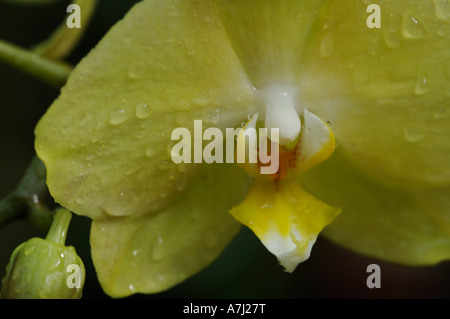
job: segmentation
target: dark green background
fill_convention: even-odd
[[[169,291],[154,295],[137,295],[132,298],[409,298],[450,298],[450,263],[446,262],[433,267],[409,268],[390,264],[358,255],[336,246],[323,238],[319,238],[308,261],[300,265],[293,274],[285,273],[274,258],[250,231],[244,228],[220,258],[204,271]],[[7,195],[16,185],[33,155],[33,128],[50,104],[58,95],[58,91],[0,62],[0,197]],[[29,47],[43,40],[63,21],[68,1],[61,1],[55,4],[39,7],[23,7],[0,2],[0,38],[24,47]],[[85,36],[80,44],[67,60],[75,65],[98,41],[117,20],[121,19],[127,10],[138,1],[130,0],[102,0]],[[106,298],[97,282],[95,272],[90,261],[88,237],[90,224],[88,219],[74,216],[66,244],[75,245],[87,268],[87,280],[84,291],[84,298]],[[24,222],[16,222],[0,230],[0,276],[3,277],[6,264],[13,249],[31,236],[42,235]],[[370,289],[366,287],[367,266],[373,262],[381,266],[381,289]]]

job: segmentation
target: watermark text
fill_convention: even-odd
[[[270,140],[268,137],[268,129],[266,128],[232,128],[226,128],[225,135],[221,129],[212,127],[208,128],[203,132],[202,120],[194,120],[194,127],[193,138],[189,129],[185,128],[177,128],[172,131],[171,141],[180,141],[174,145],[171,152],[172,161],[177,164],[184,163],[200,163],[204,162],[209,164],[216,163],[246,163],[259,165],[261,174],[274,174],[278,172],[279,166],[279,147],[278,143],[279,133],[279,128],[270,128]],[[203,147],[204,141],[210,141],[210,142]]]

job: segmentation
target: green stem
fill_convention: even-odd
[[[82,24],[82,28],[68,28],[66,20],[69,14],[67,14],[66,18],[63,22],[53,33],[49,38],[35,47],[33,52],[50,59],[56,60],[65,58],[73,49],[78,43],[84,34],[95,11],[98,0],[75,0],[71,3],[79,5],[81,10],[80,17]]]
[[[0,61],[3,61],[45,82],[58,88],[64,85],[72,69],[70,66],[62,62],[54,61],[50,59],[43,57],[38,54],[2,40],[0,40]]]
[[[47,190],[46,179],[46,171],[45,164],[35,155],[31,162],[25,171],[25,172],[14,192],[14,194],[18,197],[29,202],[33,202],[35,203],[41,200],[41,197],[45,194]]]
[[[69,227],[72,216],[70,212],[64,208],[60,208],[56,210],[52,224],[48,233],[45,239],[54,242],[61,245],[65,245],[65,241],[67,236],[68,227]]]
[[[13,194],[8,196],[0,201],[0,227],[14,220],[20,219],[25,216],[26,208],[26,203]]]
[[[0,201],[0,227],[1,227],[12,221],[23,218],[28,214],[33,223],[37,225],[41,230],[45,230],[46,226],[50,223],[48,221],[50,213],[41,203],[42,199],[47,195],[46,175],[45,165],[36,155],[28,167],[15,190],[9,195]]]

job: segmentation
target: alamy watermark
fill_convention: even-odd
[[[381,9],[379,5],[375,4],[370,4],[367,8],[366,12],[371,14],[367,17],[366,23],[367,27],[371,29],[377,28],[377,29],[381,28]]]
[[[194,128],[193,137],[188,128],[178,128],[174,129],[171,135],[171,141],[180,141],[174,145],[171,151],[171,157],[173,162],[177,164],[184,163],[240,163],[259,164],[261,174],[274,174],[278,172],[279,166],[279,128],[270,128],[270,136],[267,128],[261,128],[257,129],[252,127],[246,128],[225,128],[225,136],[221,129],[213,127],[207,128],[203,133],[203,125],[202,120],[194,120]],[[210,141],[210,142],[203,147],[203,141]]]
[[[71,289],[75,288],[80,289],[82,285],[82,274],[81,267],[77,264],[71,264],[67,266],[66,272],[71,274],[66,278],[66,283],[67,287]]]
[[[372,273],[367,277],[366,281],[366,284],[369,289],[377,288],[381,288],[381,269],[379,265],[377,264],[370,264],[369,266],[368,264],[366,271],[368,273]]]
[[[377,4],[369,4],[366,9],[366,13],[370,13],[366,21],[367,27],[371,29],[376,28],[381,28],[381,7]],[[66,12],[71,13],[67,18],[66,23],[68,28],[81,28],[81,9],[79,5],[75,4],[70,4],[67,8]]]
[[[77,28],[81,28],[81,9],[79,5],[75,4],[70,4],[67,8],[66,12],[72,14],[68,15],[68,16],[66,20],[66,24],[69,29]]]

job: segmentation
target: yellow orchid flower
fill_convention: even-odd
[[[450,8],[445,0],[377,0],[381,13],[381,27],[370,28],[368,8],[370,1],[307,0],[144,0],[136,5],[74,70],[61,94],[36,127],[36,151],[47,167],[47,183],[52,195],[64,208],[93,219],[90,238],[93,260],[102,289],[112,297],[121,297],[137,293],[155,293],[172,287],[204,268],[217,258],[243,224],[250,228],[288,272],[308,257],[319,233],[352,250],[386,260],[409,265],[433,264],[450,257],[450,64]],[[211,164],[195,160],[183,163],[173,161],[174,150],[191,149],[191,144],[171,138],[176,127],[195,134],[197,120],[202,120],[202,132],[217,127],[221,132],[238,127],[234,152],[228,159],[239,159],[238,149],[249,151],[242,162],[220,161]],[[267,174],[261,173],[273,163],[277,169]],[[205,141],[196,144],[192,146],[209,147]],[[251,142],[251,133],[254,129],[257,138]],[[256,143],[258,152],[250,152]]]

